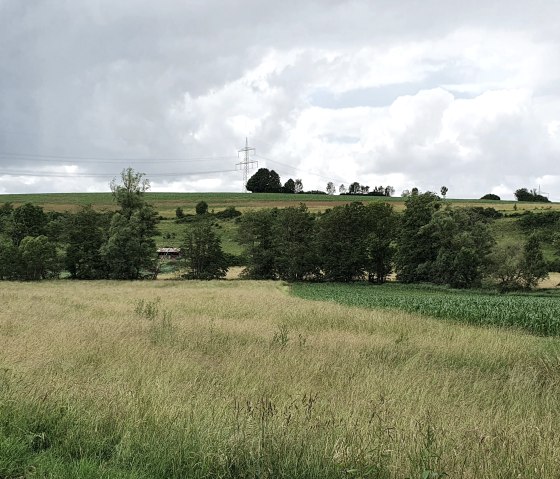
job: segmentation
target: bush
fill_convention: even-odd
[[[237,208],[230,206],[225,209],[214,214],[215,217],[219,219],[228,219],[237,218],[241,216],[243,214],[239,211],[235,209]]]
[[[498,195],[490,193],[485,195],[480,198],[482,200],[487,200],[500,201],[501,199]]]
[[[197,215],[202,215],[207,214],[208,210],[208,205],[205,201],[202,201],[198,202],[195,208],[195,209]]]

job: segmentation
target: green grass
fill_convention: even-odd
[[[480,328],[394,311],[349,307],[329,302],[308,301],[290,295],[282,283],[242,281],[188,282],[169,281],[113,282],[48,281],[39,283],[3,283],[0,295],[3,307],[0,313],[0,478],[136,478],[322,478],[416,479],[449,477],[463,479],[560,478],[560,448],[557,426],[560,422],[560,341],[496,328]]]
[[[560,295],[549,293],[512,294],[508,295],[473,291],[448,290],[436,287],[394,284],[387,284],[374,286],[365,284],[302,284],[292,285],[292,293],[302,298],[325,301],[331,301],[351,306],[393,309],[439,318],[459,321],[477,325],[519,328],[534,334],[546,336],[560,336]]]

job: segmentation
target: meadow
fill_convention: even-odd
[[[560,340],[556,337],[538,337],[514,330],[468,325],[395,310],[357,307],[294,297],[283,283],[240,281],[188,282],[168,281],[134,282],[45,281],[40,283],[2,283],[0,321],[0,477],[5,478],[401,478],[560,478],[560,444],[557,427],[560,420]]]

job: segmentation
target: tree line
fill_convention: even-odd
[[[536,235],[527,235],[525,244],[498,246],[491,230],[491,208],[452,208],[432,192],[407,197],[403,214],[397,214],[391,205],[383,203],[372,203],[365,205],[359,202],[338,206],[317,214],[310,213],[305,205],[281,209],[270,209],[248,212],[240,219],[239,242],[245,246],[246,268],[244,274],[247,278],[347,282],[357,280],[366,280],[377,283],[384,283],[391,273],[396,273],[396,278],[405,283],[430,283],[447,285],[456,288],[480,287],[485,279],[495,282],[502,291],[531,288],[548,275],[549,266],[544,259],[539,239]]]

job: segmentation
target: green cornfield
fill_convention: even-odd
[[[292,293],[304,299],[333,301],[344,305],[373,308],[395,309],[443,319],[455,320],[477,325],[519,328],[533,334],[544,336],[556,336],[560,334],[560,296],[553,294],[502,294],[482,292],[448,290],[440,288],[394,284],[377,285],[359,284],[296,284],[292,286]]]

